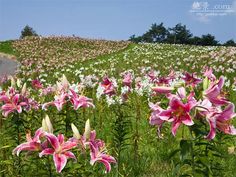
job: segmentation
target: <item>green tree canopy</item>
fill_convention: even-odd
[[[36,34],[36,31],[33,30],[33,28],[27,25],[26,25],[21,32],[21,36],[20,37],[21,39],[27,36],[38,36],[37,32]]]
[[[236,44],[234,40],[232,39],[227,41],[223,44],[226,46],[236,46]]]
[[[215,36],[211,35],[212,34],[208,34],[206,35],[202,35],[201,40],[201,45],[206,46],[210,46],[219,45],[218,41],[216,39],[215,41]]]
[[[175,26],[176,27],[170,28],[169,29],[170,34],[168,35],[167,40],[168,43],[181,44],[188,44],[190,39],[192,36],[193,35],[189,32],[191,31],[186,28],[186,25],[181,25],[183,24],[179,23]]]

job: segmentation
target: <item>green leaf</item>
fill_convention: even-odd
[[[180,143],[180,160],[183,161],[188,158],[188,157],[192,155],[193,148],[192,143],[190,140],[181,140]]]

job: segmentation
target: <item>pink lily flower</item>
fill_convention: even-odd
[[[123,84],[124,85],[129,87],[130,88],[131,88],[132,80],[132,74],[129,72],[125,74],[122,82]]]
[[[42,89],[40,95],[40,96],[44,95],[53,94],[51,93],[55,92],[55,88],[51,86],[49,86],[47,87]]]
[[[104,77],[106,78],[103,78],[103,80],[101,84],[101,85],[104,89],[104,94],[106,94],[110,96],[115,94],[115,89],[114,84],[110,81],[108,77]]]
[[[189,74],[191,73],[185,72],[184,75],[183,79],[187,85],[192,85],[190,86],[194,87],[198,84],[201,83],[202,80],[196,77],[195,73]]]
[[[37,79],[33,80],[32,80],[31,84],[33,88],[38,89],[42,89],[43,87],[42,83]]]
[[[213,71],[212,68],[210,68],[206,67],[204,74],[204,76],[208,78],[209,80],[214,81],[216,80],[216,78],[214,74],[213,75]]]
[[[210,127],[210,131],[206,138],[210,140],[214,138],[216,134],[216,129],[217,129],[227,134],[236,135],[236,130],[234,126],[230,123],[232,118],[233,119],[236,115],[236,114],[234,111],[235,107],[234,104],[230,103],[224,110],[220,112],[214,111],[208,113],[207,115],[207,119],[209,123]]]
[[[151,89],[157,93],[164,94],[172,93],[171,92],[175,89],[173,87],[165,86],[156,86]]]
[[[175,136],[178,128],[182,123],[188,126],[192,126],[194,123],[190,115],[190,112],[197,104],[196,100],[194,98],[192,93],[187,97],[187,101],[188,102],[184,103],[182,101],[184,98],[186,93],[184,88],[179,88],[178,91],[179,96],[174,96],[170,97],[169,107],[167,110],[161,111],[159,115],[161,119],[165,121],[172,122],[172,134]]]
[[[169,85],[171,80],[175,79],[175,72],[172,70],[169,74],[168,76],[164,77],[159,77],[158,80],[158,84],[161,85],[167,85],[168,86]]]
[[[154,82],[157,80],[157,75],[156,75],[154,70],[150,70],[152,71],[149,71],[147,75],[153,83]]]
[[[106,168],[106,172],[110,172],[111,168],[110,162],[111,163],[116,163],[116,162],[115,158],[105,153],[105,146],[104,142],[100,140],[96,140],[96,132],[94,131],[92,131],[90,135],[90,158],[91,156],[90,164],[93,165],[96,163],[94,162],[100,162],[104,164]]]
[[[205,97],[211,102],[216,105],[223,105],[227,103],[229,103],[229,102],[222,93],[221,91],[223,87],[224,83],[224,77],[221,76],[219,79],[219,81],[215,83],[212,83],[209,87],[204,93]]]
[[[74,90],[70,89],[71,94],[70,96],[70,100],[73,105],[74,105],[74,109],[76,110],[81,107],[85,108],[88,107],[95,107],[93,103],[92,104],[92,99],[90,99],[84,96],[78,96]]]
[[[68,157],[76,160],[76,159],[75,155],[70,151],[69,150],[77,146],[77,144],[76,142],[72,142],[70,141],[64,142],[64,136],[61,134],[59,134],[56,138],[56,136],[50,133],[46,133],[46,137],[51,146],[51,148],[47,148],[42,151],[39,155],[39,157],[42,157],[44,155],[53,155],[53,158],[56,169],[58,173],[60,173],[66,165]]]
[[[45,149],[46,144],[45,143],[41,144],[40,138],[44,136],[44,132],[41,128],[39,129],[35,132],[35,134],[33,138],[32,138],[29,132],[28,134],[27,132],[26,136],[26,140],[28,141],[19,145],[13,150],[13,154],[16,154],[18,157],[21,151],[41,151],[44,147]]]
[[[56,106],[57,110],[60,111],[62,110],[64,104],[67,102],[66,99],[68,95],[69,94],[67,94],[63,92],[62,94],[55,96],[55,100],[51,102],[43,104],[42,109],[47,109],[47,107],[51,105]]]
[[[10,98],[6,95],[2,95],[0,99],[1,100],[5,102],[5,103],[1,108],[3,116],[6,117],[11,113],[17,111],[19,113],[23,112],[22,111],[22,106],[24,106],[28,105],[24,102],[20,102],[20,94],[15,94],[14,96],[10,96]]]
[[[156,125],[158,128],[158,136],[161,137],[161,132],[160,134],[161,128],[162,126],[165,121],[160,118],[160,116],[159,116],[162,111],[164,111],[164,109],[162,109],[158,104],[160,103],[152,104],[154,103],[149,103],[149,107],[150,107],[152,111],[151,115],[149,119],[149,123],[152,125]]]

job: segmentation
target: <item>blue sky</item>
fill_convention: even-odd
[[[215,35],[217,40],[223,42],[229,39],[236,39],[236,0],[226,0],[222,1],[216,0],[0,0],[0,40],[16,39],[19,38],[22,28],[27,24],[35,29],[37,33],[44,36],[53,35],[74,35],[83,37],[116,40],[127,39],[133,34],[140,35],[147,31],[151,24],[163,22],[166,27],[172,27],[178,23],[184,24],[190,29],[193,34],[198,36],[209,33]],[[217,5],[230,5],[231,12],[224,15],[208,16],[200,16],[190,11],[194,2],[207,2],[211,9]]]

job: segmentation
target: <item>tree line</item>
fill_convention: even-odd
[[[195,36],[191,33],[189,29],[186,28],[186,25],[181,25],[183,24],[179,23],[172,28],[166,28],[163,23],[158,24],[154,23],[155,24],[152,24],[149,30],[142,35],[140,36],[132,35],[129,40],[136,43],[142,42],[153,43],[158,43],[179,44],[199,45],[204,46],[214,46],[218,45],[231,46],[236,46],[235,40],[231,39],[227,41],[223,44],[221,44],[216,40],[214,36],[210,34],[202,35],[201,37]]]
[[[233,39],[229,40],[223,44],[221,44],[216,40],[214,36],[210,34],[202,35],[201,37],[195,36],[186,28],[186,25],[181,25],[183,24],[179,23],[172,28],[166,28],[163,23],[158,24],[158,26],[156,23],[152,24],[149,30],[141,36],[138,36],[132,35],[129,40],[136,43],[142,42],[153,43],[158,43],[179,44],[188,44],[192,45],[213,46],[219,45],[230,46],[236,46],[236,44],[234,40]],[[38,35],[35,30],[31,27],[27,25],[26,25],[21,32],[21,34],[20,38],[23,38],[27,36],[38,36]]]

